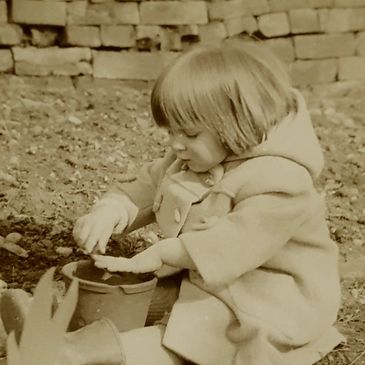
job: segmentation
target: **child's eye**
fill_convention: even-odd
[[[184,131],[184,134],[189,138],[195,138],[199,135],[199,131],[193,130],[189,131],[191,130],[186,130],[188,131]]]

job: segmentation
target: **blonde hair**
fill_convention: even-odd
[[[263,46],[251,41],[230,41],[217,46],[197,47],[183,54],[164,71],[157,80],[153,88],[151,98],[151,105],[153,117],[159,126],[170,128],[176,126],[184,131],[193,129],[199,126],[204,126],[218,134],[222,143],[235,154],[239,154],[264,141],[269,130],[276,125],[291,111],[296,107],[288,75],[280,61],[269,51]]]

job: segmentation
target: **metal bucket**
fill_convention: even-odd
[[[152,274],[112,273],[105,278],[105,270],[96,268],[92,262],[87,260],[75,262],[67,264],[62,268],[62,273],[68,286],[73,279],[78,280],[79,286],[79,296],[77,305],[69,327],[70,332],[104,317],[111,319],[120,331],[126,331],[131,329],[143,327],[145,323],[154,290],[158,279]]]

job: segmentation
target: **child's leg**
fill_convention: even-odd
[[[184,360],[166,348],[162,344],[162,338],[166,327],[162,325],[158,325],[131,330],[120,334],[120,339],[124,357],[125,359],[125,365],[139,365],[143,364],[154,365],[180,365],[184,363]]]

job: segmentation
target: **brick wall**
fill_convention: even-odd
[[[230,37],[240,37],[244,35],[252,35],[268,44],[281,59],[287,63],[295,85],[300,86],[346,80],[365,79],[365,0],[163,0],[159,1],[127,0],[0,0],[0,72],[34,76],[63,75],[71,76],[88,75],[99,78],[153,80],[167,63],[192,43],[216,43]]]

